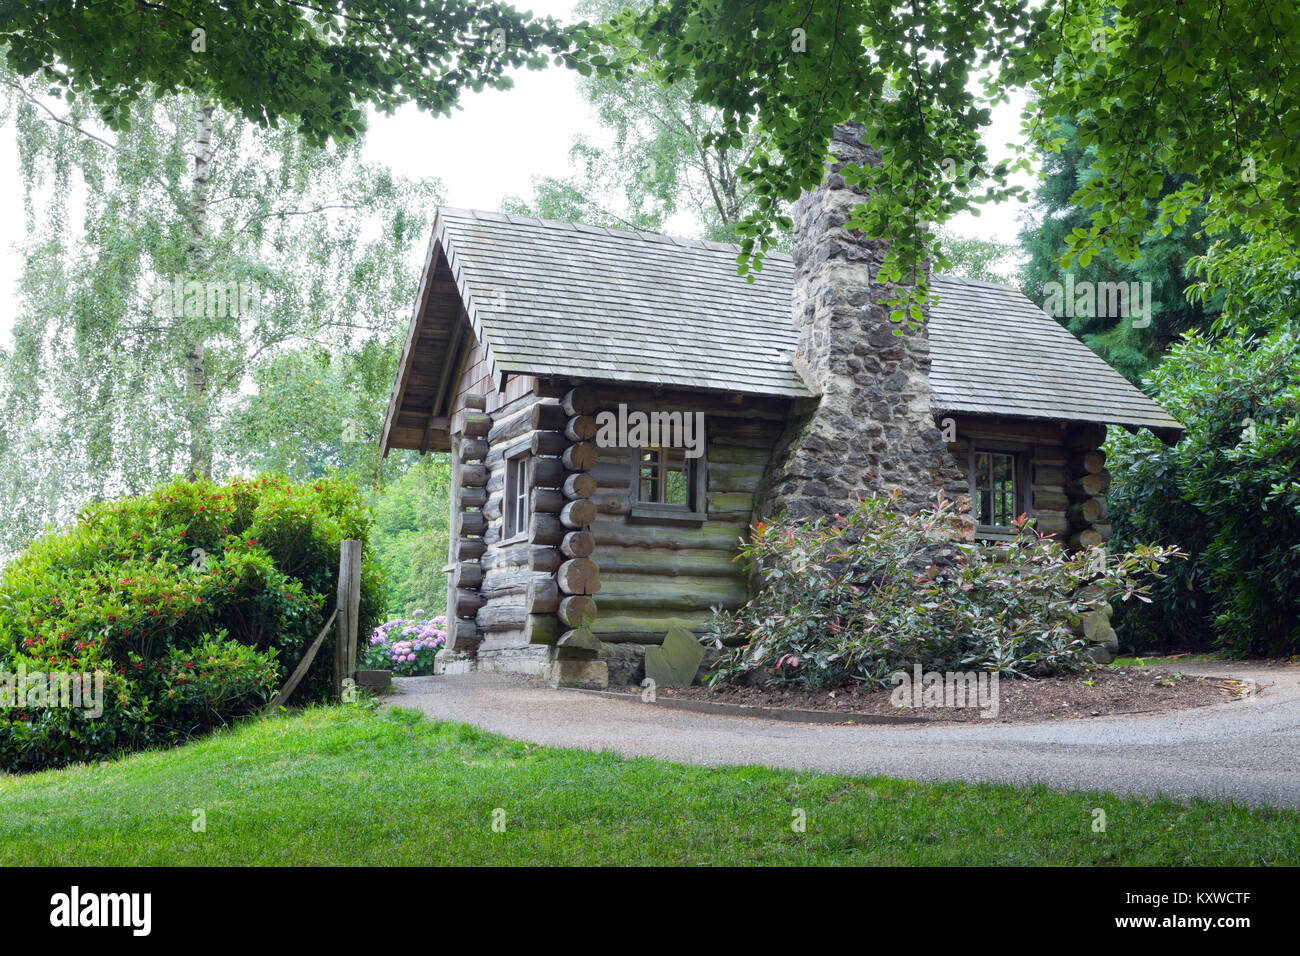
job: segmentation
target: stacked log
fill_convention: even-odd
[[[562,430],[566,417],[561,407],[553,401],[538,401],[531,407],[528,417],[531,460],[530,475],[528,544],[521,556],[526,565],[527,584],[519,610],[519,625],[527,643],[554,645],[559,633],[555,615],[560,597],[553,575],[563,560],[557,548],[566,533],[559,515],[566,501],[560,489],[567,475],[559,456],[570,445]]]
[[[1083,425],[1067,431],[1065,442],[1069,455],[1067,462],[1069,473],[1066,489],[1071,501],[1068,513],[1072,534],[1069,539],[1070,548],[1077,550],[1095,551],[1097,559],[1104,562],[1106,558],[1104,547],[1111,535],[1106,494],[1111,484],[1111,475],[1105,468],[1105,454],[1100,447],[1105,440],[1105,425]],[[1087,609],[1079,615],[1073,630],[1087,642],[1089,655],[1099,663],[1110,663],[1118,649],[1117,636],[1110,623],[1113,610],[1101,588],[1089,586],[1079,596],[1088,601]]]
[[[544,532],[531,533],[528,540],[505,542],[504,522],[507,463],[517,452],[520,445],[531,445],[538,408],[535,396],[526,394],[497,410],[487,436],[489,481],[486,486],[487,498],[483,509],[488,525],[484,538],[487,550],[480,560],[482,578],[478,592],[483,602],[474,617],[482,640],[478,653],[516,647],[524,640],[523,635],[534,633],[540,638],[544,630],[534,627],[529,611],[530,590],[536,580],[550,578],[561,561],[558,551],[542,542],[548,537]],[[547,516],[539,506],[535,489],[529,514]],[[547,481],[538,482],[534,466],[531,484],[545,489]],[[542,458],[533,462],[554,461],[558,466],[558,458]]]
[[[1067,478],[1065,490],[1070,502],[1067,512],[1070,530],[1069,545],[1076,550],[1086,550],[1102,546],[1111,536],[1106,495],[1111,483],[1111,475],[1105,468],[1105,454],[1100,447],[1105,438],[1105,426],[1090,424],[1075,427],[1067,431],[1065,442],[1067,453]]]
[[[1042,534],[1051,535],[1062,540],[1069,534],[1069,524],[1067,514],[1069,499],[1065,491],[1068,475],[1064,457],[1048,446],[1038,446],[1031,467],[1031,505],[1037,531]]]
[[[597,462],[597,449],[593,441],[597,432],[595,397],[589,389],[578,387],[566,392],[559,405],[564,417],[561,434],[566,444],[559,456],[567,474],[559,487],[562,500],[557,516],[563,532],[558,545],[564,559],[555,572],[555,613],[559,622],[556,645],[573,653],[595,654],[601,645],[590,629],[596,618],[597,608],[593,595],[600,589],[599,568],[590,558],[595,548],[595,537],[591,529],[597,515],[597,508],[592,499],[599,485],[592,471]]]
[[[597,466],[592,472],[600,487],[593,497],[598,513],[592,529],[600,571],[599,615],[589,627],[603,644],[649,645],[661,642],[667,629],[676,626],[701,634],[711,618],[713,606],[733,611],[748,598],[746,572],[735,559],[737,546],[748,531],[755,500],[773,447],[782,433],[783,422],[759,417],[748,418],[726,413],[727,407],[697,396],[695,406],[682,405],[682,411],[703,410],[707,421],[707,455],[699,464],[706,469],[704,520],[679,523],[634,520],[630,513],[630,487],[636,471],[636,460],[626,449],[600,447]],[[643,407],[655,411],[670,407],[670,403],[649,399]]]
[[[480,591],[484,572],[480,560],[488,548],[484,537],[490,522],[483,509],[488,499],[487,491],[488,471],[485,462],[489,452],[488,434],[491,422],[486,410],[486,395],[471,394],[466,396],[461,439],[456,444],[457,493],[456,498],[456,565],[454,569],[448,618],[454,622],[448,629],[448,650],[465,651],[474,649],[480,641],[476,618],[485,601]]]

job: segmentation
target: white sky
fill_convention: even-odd
[[[391,117],[373,116],[365,150],[366,159],[384,163],[402,175],[438,177],[444,183],[446,202],[459,207],[497,209],[505,195],[530,196],[532,176],[564,176],[571,173],[568,150],[579,133],[600,141],[599,127],[591,110],[578,92],[576,74],[561,67],[515,73],[514,89],[465,95],[462,108],[449,117],[434,118],[409,106]],[[11,125],[0,126],[0,344],[8,344],[21,262],[13,247],[21,240],[24,221],[15,136]],[[961,235],[1015,242],[1022,205],[1010,203],[984,208],[979,218],[963,215],[949,224],[952,231]],[[998,110],[985,140],[994,161],[1009,154],[1005,144],[1019,139],[1018,103]],[[529,5],[535,14],[550,15],[567,22],[573,19],[570,0],[535,0]]]

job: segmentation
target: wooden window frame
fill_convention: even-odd
[[[525,442],[509,448],[503,455],[504,479],[502,487],[502,545],[527,540],[531,515],[531,463],[530,444]],[[512,473],[522,476],[522,489],[516,488],[512,494]],[[512,518],[517,518],[517,526],[512,534]]]
[[[1013,509],[1016,517],[1024,513],[1033,518],[1031,495],[1030,473],[1033,448],[1027,444],[969,438],[967,470],[968,488],[973,516],[976,521],[975,533],[977,538],[991,540],[1013,540],[1018,532],[1012,525],[985,525],[979,523],[979,500],[976,481],[976,457],[980,454],[1010,455],[1013,459]]]
[[[640,496],[640,457],[643,446],[634,446],[627,449],[631,473],[629,485],[629,520],[635,522],[698,524],[707,521],[707,434],[703,442],[706,453],[695,458],[686,457],[690,502],[686,505],[641,501]]]

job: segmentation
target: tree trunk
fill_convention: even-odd
[[[212,442],[205,346],[206,294],[200,316],[186,316],[185,328],[189,338],[187,353],[186,404],[190,443],[190,479],[212,478]],[[204,270],[203,254],[207,236],[207,223],[212,154],[212,120],[215,107],[199,102],[197,112],[197,132],[194,154],[194,168],[186,262],[189,280],[197,280]]]

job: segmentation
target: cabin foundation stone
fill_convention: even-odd
[[[556,660],[549,663],[547,673],[547,680],[554,688],[570,687],[605,690],[609,685],[609,676],[607,664],[604,660],[594,659],[590,660]]]

